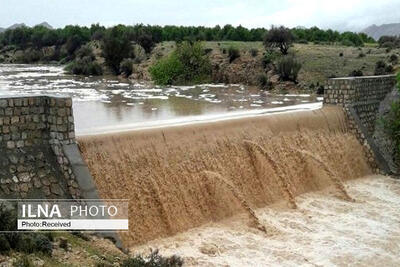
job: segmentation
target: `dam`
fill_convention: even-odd
[[[309,110],[260,114],[252,117],[150,129],[91,135],[75,136],[71,98],[43,96],[4,97],[0,99],[1,151],[1,197],[6,198],[70,198],[129,199],[129,231],[118,233],[125,247],[139,246],[158,239],[170,237],[210,223],[215,223],[244,214],[246,225],[252,229],[269,235],[277,232],[272,225],[259,218],[256,210],[279,204],[291,212],[298,212],[299,200],[303,194],[331,189],[334,197],[345,203],[358,203],[347,185],[356,179],[380,173],[390,174],[391,171],[381,146],[372,139],[380,103],[395,87],[395,76],[376,76],[372,77],[331,79],[326,88],[323,108]]]

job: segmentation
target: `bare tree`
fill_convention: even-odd
[[[293,43],[294,37],[290,30],[290,29],[287,28],[283,26],[277,27],[272,26],[272,27],[265,36],[264,39],[264,46],[268,48],[273,48],[278,47],[283,55],[287,55],[290,45]]]

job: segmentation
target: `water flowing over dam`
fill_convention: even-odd
[[[129,216],[129,231],[119,234],[126,246],[130,246],[143,243],[150,240],[173,235],[209,222],[221,220],[239,213],[249,213],[249,224],[268,234],[269,227],[259,222],[254,210],[279,201],[286,201],[288,208],[296,209],[296,195],[333,186],[336,196],[347,201],[352,200],[342,181],[373,174],[365,154],[364,148],[347,127],[346,117],[341,107],[328,106],[318,110],[270,115],[219,122],[208,123],[104,135],[88,136],[78,138],[80,148],[97,186],[100,196],[105,199],[130,199]]]

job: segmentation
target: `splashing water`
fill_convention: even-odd
[[[232,185],[227,181],[218,173],[209,171],[205,171],[204,173],[209,177],[220,182],[227,187],[240,202],[243,208],[248,212],[251,222],[251,226],[256,228],[263,232],[267,233],[266,227],[262,225],[259,220],[254,211],[247,202],[242,194]]]
[[[372,173],[362,147],[354,135],[347,130],[345,118],[342,109],[335,107],[328,107],[320,110],[288,113],[211,123],[140,131],[110,135],[89,136],[78,138],[80,147],[98,188],[101,197],[106,199],[121,198],[130,199],[129,208],[129,232],[119,233],[126,246],[131,246],[155,239],[170,236],[180,232],[212,222],[220,221],[246,211],[253,222],[253,226],[262,225],[253,211],[279,201],[288,201],[291,207],[296,207],[295,197],[306,192],[318,190],[335,184],[337,177],[347,180],[368,175]],[[303,154],[313,154],[319,164],[311,164]],[[265,226],[270,233],[269,222]],[[293,150],[309,152],[300,153]]]
[[[355,202],[355,201],[348,193],[345,188],[343,184],[343,181],[333,172],[331,168],[317,156],[314,155],[307,151],[303,150],[293,149],[295,151],[299,153],[304,156],[307,156],[323,166],[323,168],[328,174],[329,172],[330,177],[334,183],[337,189],[341,192],[342,196],[343,199],[348,201]]]

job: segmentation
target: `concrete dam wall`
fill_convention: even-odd
[[[395,91],[396,79],[395,75],[385,75],[383,76],[351,77],[330,79],[327,84],[324,94],[324,104],[331,105],[338,105],[343,107],[346,113],[349,122],[349,126],[351,130],[365,147],[367,152],[367,157],[372,167],[378,172],[378,170],[384,173],[389,174],[397,172],[393,159],[392,153],[394,150],[391,143],[387,142],[388,136],[386,136],[381,126],[377,124],[379,118],[382,114],[379,113],[380,109],[387,109],[391,102],[391,93]]]
[[[85,173],[83,161],[79,161],[80,155],[75,140],[74,123],[71,98],[43,96],[25,97],[14,97],[0,98],[0,179],[0,197],[5,198],[80,198],[95,193],[94,185],[90,184],[91,179],[87,172]]]
[[[381,170],[390,171],[378,145],[372,139],[380,103],[393,88],[395,83],[394,76],[331,79],[325,92],[324,108],[318,110],[269,115],[235,120],[129,132],[110,135],[75,137],[71,98],[43,96],[30,96],[0,98],[0,198],[51,198],[130,199],[130,231],[119,234],[127,247],[157,238],[169,236],[206,223],[223,219],[247,211],[253,226],[262,229],[253,210],[280,201],[287,202],[289,207],[296,208],[296,197],[302,193],[332,186],[337,196],[346,200],[351,200],[342,181],[364,176]]]

